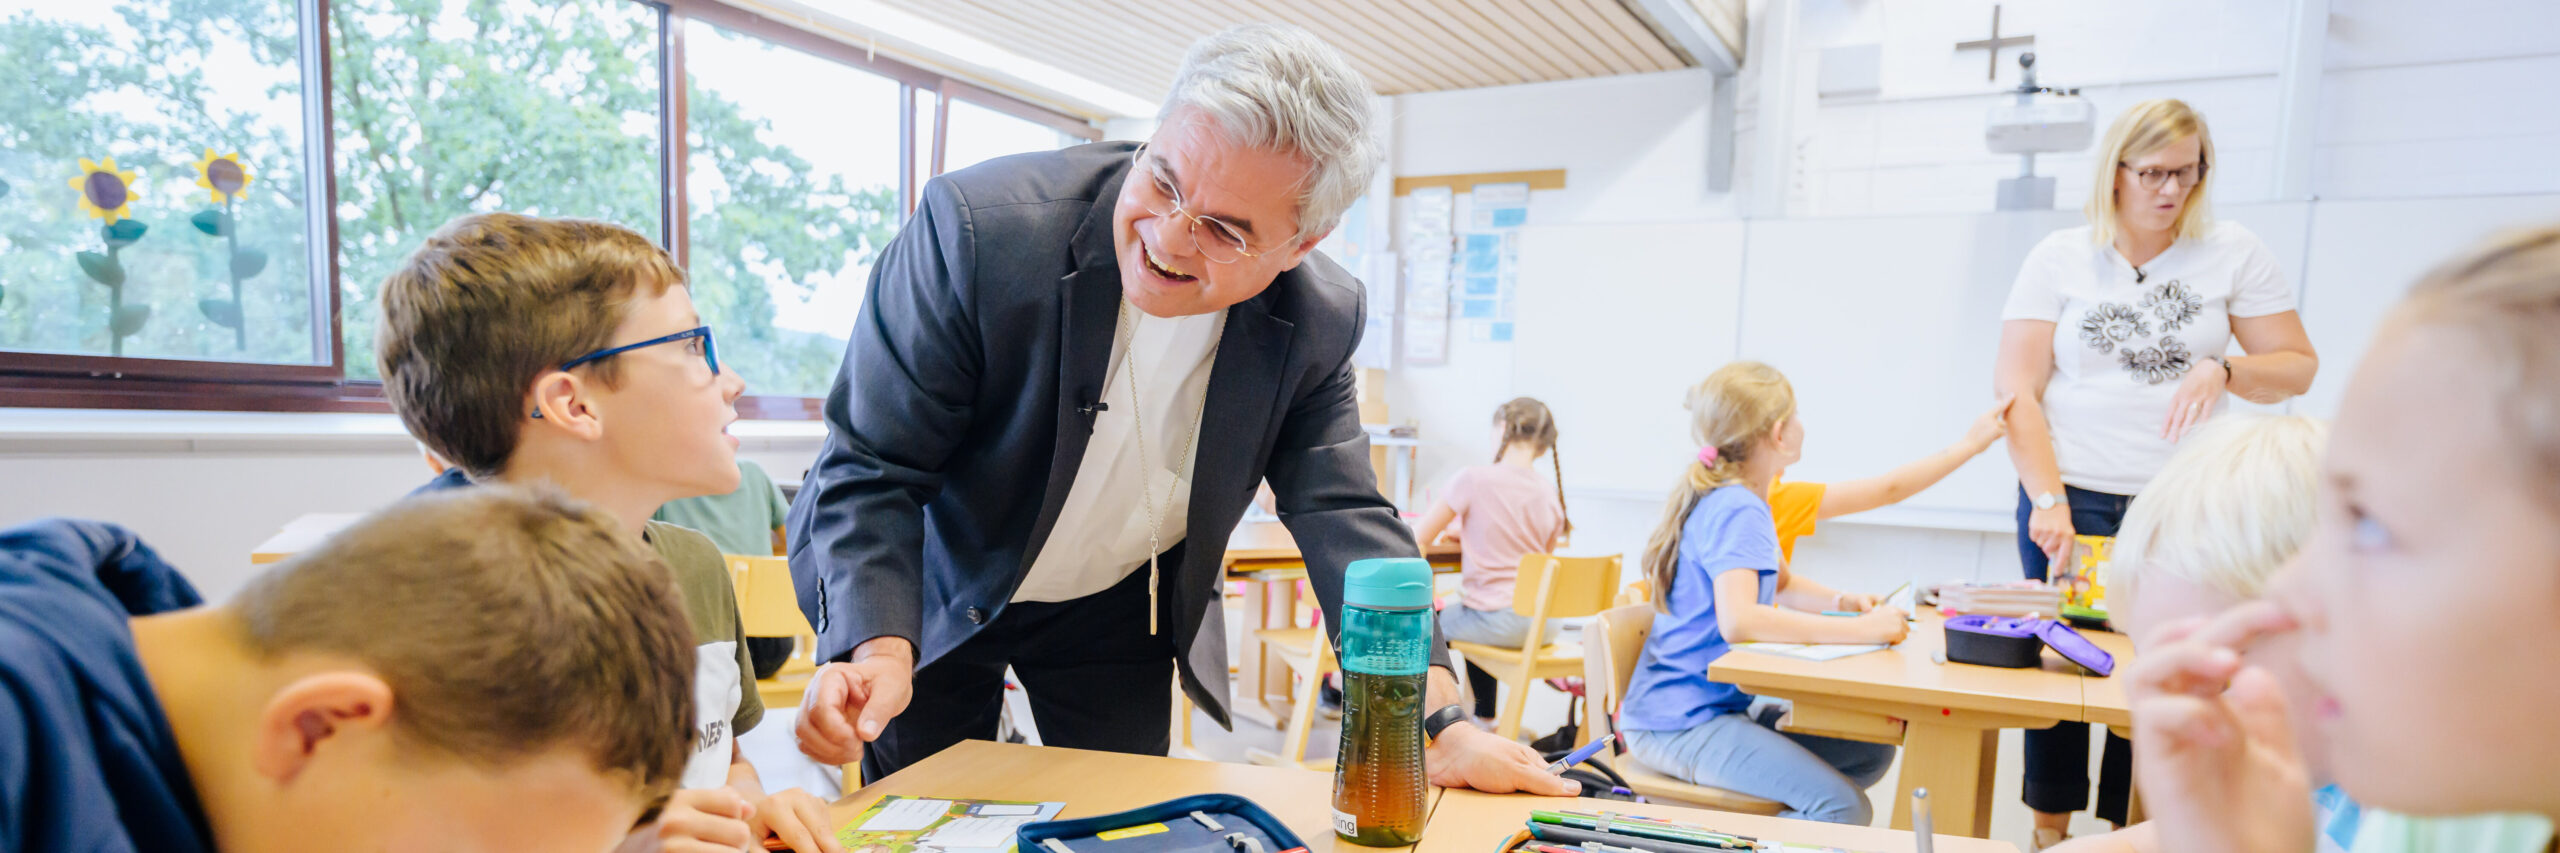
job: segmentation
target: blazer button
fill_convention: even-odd
[[[966,610],[965,614],[967,619],[974,624],[984,625],[985,620],[985,614],[982,609],[975,607],[971,607]]]

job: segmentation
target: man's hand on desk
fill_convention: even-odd
[[[1425,766],[1429,782],[1437,786],[1455,788],[1468,788],[1489,793],[1526,793],[1550,796],[1579,796],[1580,784],[1546,772],[1546,763],[1531,747],[1504,739],[1464,721],[1449,727],[1425,752]]]
[[[904,711],[911,698],[915,663],[913,647],[901,637],[878,637],[856,648],[851,663],[830,663],[818,669],[805,693],[795,731],[801,751],[812,759],[829,764],[850,764],[861,759],[863,745],[876,739],[890,720]]]

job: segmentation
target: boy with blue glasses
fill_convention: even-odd
[[[641,828],[668,849],[742,849],[772,833],[799,850],[838,852],[822,801],[797,788],[768,796],[735,740],[763,716],[726,565],[717,546],[700,532],[649,519],[668,500],[732,492],[739,486],[735,439],[725,433],[744,382],[719,368],[710,332],[694,309],[684,275],[669,255],[636,232],[606,223],[493,213],[459,217],[432,236],[381,288],[382,320],[376,345],[386,394],[412,434],[455,466],[423,490],[459,488],[482,482],[549,483],[606,511],[669,564],[698,634],[694,732],[670,732],[695,744],[681,787],[655,826]]]

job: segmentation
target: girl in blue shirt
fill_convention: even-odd
[[[1657,611],[1618,723],[1636,760],[1678,779],[1782,802],[1785,817],[1864,825],[1873,819],[1864,793],[1891,765],[1894,746],[1775,731],[1776,714],[1749,714],[1753,697],[1706,674],[1733,642],[1896,643],[1908,633],[1904,612],[1863,595],[1846,594],[1785,570],[1766,493],[1780,471],[1800,458],[1804,435],[1789,382],[1774,368],[1747,360],[1722,367],[1688,392],[1693,438],[1702,444],[1642,557]],[[1823,616],[1825,610],[1864,611],[1854,618]]]

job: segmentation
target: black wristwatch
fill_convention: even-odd
[[[1441,733],[1452,726],[1465,722],[1469,714],[1462,704],[1453,703],[1436,710],[1424,719],[1425,746],[1435,744]]]

